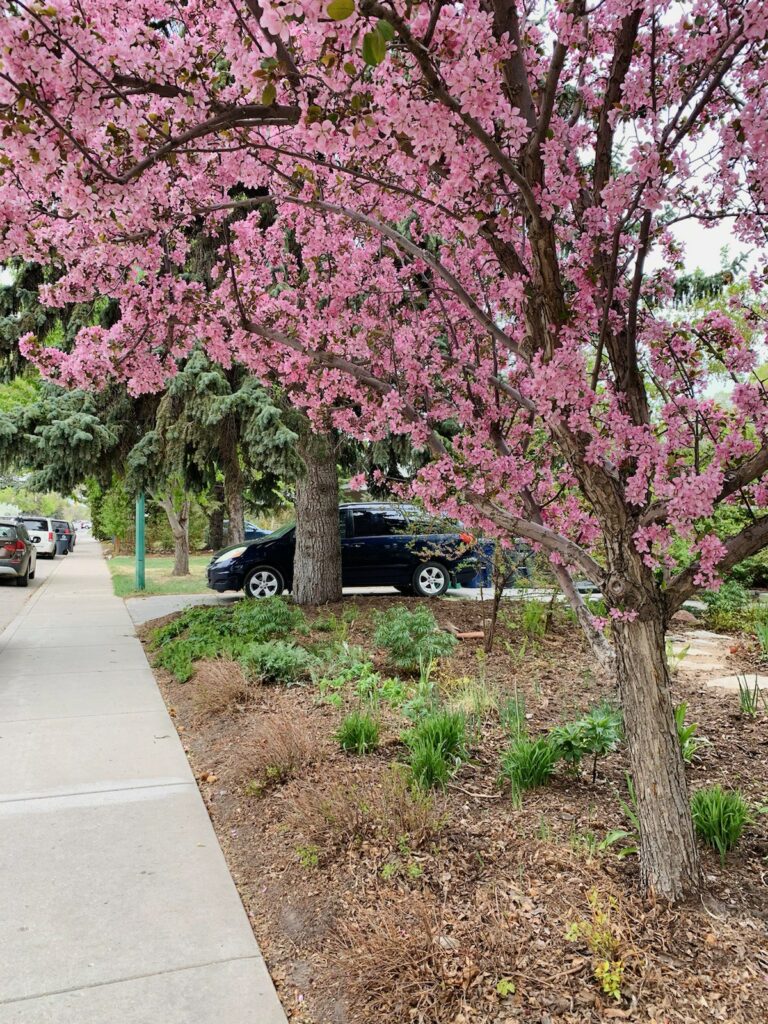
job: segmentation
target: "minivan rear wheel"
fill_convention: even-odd
[[[422,597],[438,597],[448,589],[450,578],[448,571],[441,563],[434,561],[427,561],[416,569],[413,576],[413,588],[416,594]]]
[[[278,570],[267,566],[258,566],[249,572],[244,581],[244,592],[247,597],[257,599],[275,596],[279,596],[285,590],[285,583],[283,577]]]

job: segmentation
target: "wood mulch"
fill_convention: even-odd
[[[559,768],[550,786],[528,793],[518,808],[497,783],[499,757],[507,742],[495,712],[488,712],[473,738],[471,759],[434,803],[425,836],[395,835],[393,820],[318,836],[316,811],[337,801],[340,815],[360,813],[360,793],[373,805],[392,783],[392,765],[404,757],[402,715],[384,710],[381,747],[366,758],[341,753],[332,735],[356,700],[349,694],[341,708],[319,703],[316,688],[255,687],[251,698],[217,714],[203,716],[195,699],[196,679],[182,685],[158,671],[160,685],[190,759],[224,851],[287,1014],[295,1024],[495,1024],[517,1021],[563,1024],[616,1020],[687,1024],[717,1021],[755,1023],[768,1021],[768,814],[758,814],[723,867],[712,851],[701,851],[706,888],[698,901],[674,908],[640,898],[636,857],[617,858],[619,845],[598,849],[608,832],[628,826],[619,803],[626,798],[626,754],[621,749],[601,762],[595,786],[587,769],[574,776]],[[501,700],[516,692],[525,697],[531,735],[576,716],[614,691],[596,669],[576,627],[560,620],[540,641],[527,641],[510,611],[490,656],[483,656],[478,640],[464,641],[440,669],[439,682],[450,692],[463,677],[482,678]],[[674,680],[675,699],[688,701],[688,718],[709,741],[688,771],[691,788],[714,783],[740,787],[750,801],[765,805],[768,794],[768,713],[751,722],[739,715],[737,696],[706,689],[706,679],[681,671]],[[259,788],[244,785],[244,761],[264,722],[301,722],[313,752],[292,778]],[[568,929],[591,918],[590,897],[605,913],[624,970],[620,1000],[605,995],[594,976],[594,958],[583,939],[569,940]],[[386,675],[379,652],[372,651],[372,612],[397,603],[417,604],[415,599],[377,597],[344,601],[361,609],[347,640],[368,648]],[[478,603],[445,601],[430,603],[442,625],[479,631],[484,612]],[[740,665],[747,665],[755,652],[740,649]]]

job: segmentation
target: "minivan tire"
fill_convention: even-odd
[[[450,583],[450,575],[445,566],[433,559],[418,566],[413,575],[413,589],[418,596],[428,598],[437,597],[445,593]]]
[[[285,589],[285,582],[281,573],[272,567],[263,565],[254,567],[247,575],[244,580],[243,589],[245,596],[254,599],[259,599],[281,595]]]

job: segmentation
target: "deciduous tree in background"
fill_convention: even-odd
[[[433,454],[417,485],[429,503],[542,545],[598,656],[618,673],[640,818],[642,879],[648,890],[673,899],[699,886],[699,871],[670,699],[663,636],[668,617],[696,589],[766,543],[767,392],[755,373],[756,355],[727,311],[690,324],[657,312],[672,296],[678,249],[669,228],[677,221],[730,219],[739,238],[763,251],[768,182],[766,10],[762,0],[532,1],[279,0],[121,5],[101,0],[43,6],[16,0],[4,5],[0,106],[5,120],[0,201],[5,220],[0,255],[57,261],[65,273],[42,297],[53,306],[99,294],[119,299],[120,322],[82,330],[73,354],[26,344],[46,371],[65,382],[96,386],[117,375],[136,393],[161,389],[183,354],[198,341],[225,367],[234,357],[263,379],[274,376],[315,421],[372,441],[399,432]],[[202,223],[218,241],[211,289],[184,275],[190,226]],[[610,611],[611,650],[571,584],[572,568],[600,585]],[[722,543],[705,521],[719,502],[739,502],[750,510],[749,525]],[[714,372],[729,381],[729,400],[717,404],[708,386]],[[683,537],[695,558],[676,572],[672,543]],[[449,420],[457,429],[447,444],[434,429]],[[267,224],[259,213],[266,201],[275,212]]]

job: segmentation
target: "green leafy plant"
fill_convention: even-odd
[[[509,782],[514,801],[519,802],[522,792],[545,784],[549,781],[559,757],[558,749],[547,736],[535,739],[524,736],[514,741],[501,757],[501,777]]]
[[[548,606],[536,599],[522,600],[521,621],[521,629],[528,638],[535,639],[544,635],[546,630]]]
[[[691,812],[696,832],[706,843],[717,851],[723,864],[727,854],[737,844],[750,817],[749,805],[739,790],[724,791],[720,785],[714,785],[696,791],[691,800]]]
[[[335,737],[342,750],[363,755],[375,749],[378,745],[380,733],[380,725],[378,721],[366,713],[356,711],[347,715],[338,728]]]
[[[404,734],[403,739],[409,749],[409,764],[413,780],[423,788],[444,786],[451,775],[466,756],[466,717],[461,713],[440,709],[426,715],[411,729]]]
[[[572,769],[577,769],[583,758],[589,751],[587,746],[585,725],[583,721],[574,721],[565,723],[550,730],[549,735],[552,743],[556,746],[560,758],[566,762]]]
[[[578,767],[582,760],[589,755],[593,756],[592,773],[592,782],[596,781],[597,764],[599,758],[605,756],[617,748],[623,738],[623,723],[620,711],[608,702],[604,701],[592,709],[579,720],[561,725],[552,729],[549,734],[551,742],[558,752],[558,756],[574,769]]]
[[[619,904],[613,896],[603,897],[597,889],[591,889],[587,896],[590,913],[588,918],[577,920],[568,924],[565,935],[567,941],[580,943],[586,946],[592,956],[593,973],[603,992],[617,1001],[621,999],[621,989],[624,972],[624,961],[621,954],[622,946],[620,930],[612,919]]]
[[[584,732],[585,748],[587,752],[593,755],[592,776],[593,785],[596,780],[597,764],[599,758],[607,755],[619,746],[623,737],[623,721],[621,713],[618,709],[608,702],[604,702],[589,711],[582,721]]]
[[[638,853],[640,840],[640,829],[636,793],[633,778],[626,772],[626,782],[628,793],[628,800],[620,800],[620,807],[631,827],[610,830],[600,844],[600,850],[604,851],[610,849],[616,845],[622,844],[617,853],[619,860]]]
[[[207,658],[234,655],[238,645],[232,641],[230,609],[195,607],[186,611],[177,619],[154,631],[150,644],[157,652],[154,664],[167,670],[180,682],[185,682],[193,675],[195,662]]]
[[[709,741],[702,737],[697,737],[698,723],[686,723],[686,716],[688,707],[687,702],[681,702],[674,709],[674,718],[682,756],[686,764],[690,764],[699,748],[708,744]]]
[[[762,692],[757,675],[755,675],[754,682],[750,684],[745,674],[738,676],[739,698],[739,708],[742,715],[753,719],[757,717],[761,704],[766,705],[766,700],[765,696]]]
[[[306,869],[315,868],[319,866],[319,848],[313,844],[301,845],[296,848],[296,852],[301,866]]]
[[[672,675],[676,675],[682,663],[689,652],[690,648],[690,644],[686,644],[676,651],[674,643],[671,639],[667,638],[665,642],[665,653],[669,671]]]
[[[271,640],[264,642],[250,644],[242,653],[239,660],[247,676],[265,683],[278,683],[290,686],[305,682],[316,664],[316,658],[302,647],[280,640]]]
[[[412,611],[401,605],[392,608],[376,617],[375,644],[387,651],[390,663],[401,671],[414,673],[429,662],[451,654],[458,642],[453,635],[439,629],[433,613],[423,606]]]

